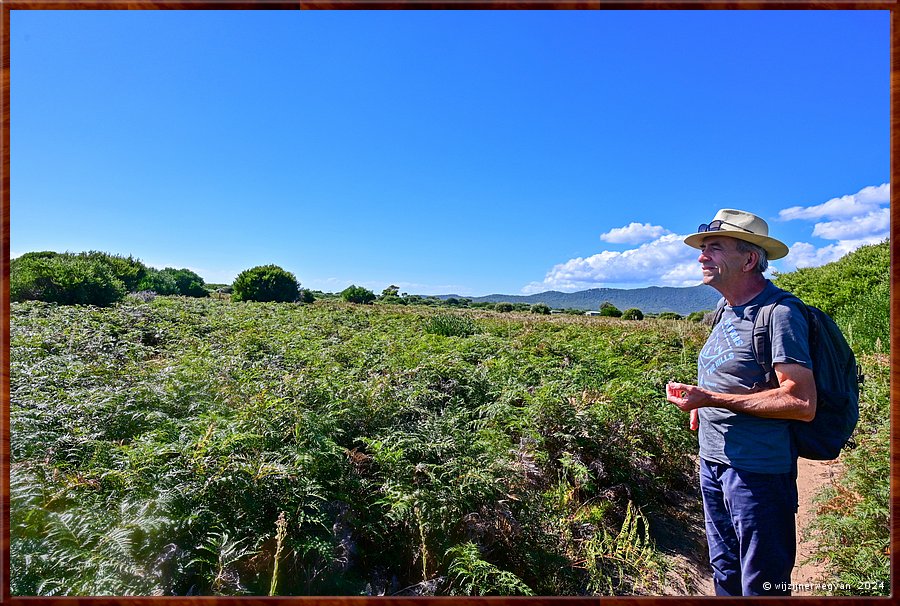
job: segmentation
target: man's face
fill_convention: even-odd
[[[703,283],[718,288],[740,278],[742,274],[742,268],[747,259],[747,254],[737,250],[737,239],[724,236],[709,236],[703,240],[700,245],[701,253],[697,259],[701,265],[703,277]]]

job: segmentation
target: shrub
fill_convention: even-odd
[[[126,257],[121,256],[98,251],[91,251],[84,253],[80,253],[79,256],[105,264],[116,278],[122,281],[126,291],[131,292],[140,290],[139,285],[150,269],[140,261],[130,256]]]
[[[600,315],[606,317],[621,317],[622,313],[619,309],[612,304],[608,302],[604,302],[599,309]]]
[[[530,311],[535,314],[550,315],[551,311],[549,306],[543,303],[539,303],[532,305]]]
[[[11,266],[10,283],[10,300],[15,301],[36,300],[66,304],[87,304],[101,306],[107,306],[122,299],[126,291],[123,282],[114,276],[108,265],[99,260],[80,255],[62,254],[52,256],[38,255],[18,258],[15,264]]]
[[[236,277],[232,287],[232,301],[289,302],[295,301],[299,294],[299,284],[294,275],[278,266],[272,264],[250,268],[242,272]]]
[[[629,308],[622,313],[622,318],[628,320],[643,320],[644,317],[642,311],[636,308]]]
[[[392,284],[384,289],[381,294],[377,299],[379,302],[387,304],[404,305],[408,303],[406,299],[400,296],[398,286]]]
[[[311,290],[307,289],[300,289],[299,294],[298,301],[302,303],[310,304],[315,301],[315,296]]]
[[[200,276],[188,269],[167,268],[160,270],[149,268],[147,273],[139,284],[140,290],[148,290],[153,291],[160,295],[181,295],[193,297],[208,297],[209,293],[203,280]]]
[[[60,254],[53,251],[38,251],[26,253],[14,259],[12,259],[10,263],[11,269],[15,267],[19,262],[37,259],[45,259],[60,256]]]
[[[513,312],[513,304],[506,302],[501,302],[496,304],[495,310],[502,313]]]
[[[795,294],[809,305],[814,305],[831,315],[844,333],[854,350],[858,352],[885,352],[889,343],[890,291],[890,246],[888,241],[875,245],[863,246],[834,262],[818,267],[800,269],[794,272],[776,275],[773,279],[776,285]]]
[[[833,317],[856,352],[887,353],[890,341],[890,283],[886,280],[869,291],[866,296],[860,296],[855,303],[849,304],[840,309]]]
[[[138,290],[143,291],[152,291],[159,295],[174,295],[178,294],[178,286],[173,275],[169,272],[158,270],[151,267],[140,283]]]
[[[834,317],[846,306],[856,304],[880,284],[888,282],[890,273],[890,243],[886,241],[878,244],[863,246],[836,261],[818,267],[802,268],[790,273],[773,275],[772,281],[779,287],[791,292],[803,300],[806,304],[815,306]]]
[[[372,291],[360,286],[352,285],[341,292],[341,296],[344,300],[352,303],[367,304],[375,300],[376,296]]]
[[[703,321],[706,314],[712,312],[706,311],[696,311],[691,313],[687,316],[687,320],[699,323]]]
[[[160,273],[166,273],[172,276],[176,285],[178,294],[193,297],[208,297],[209,293],[206,288],[204,281],[199,275],[192,271],[187,269],[182,269],[166,268]]]
[[[408,304],[407,300],[398,296],[382,296],[377,298],[378,302],[383,304],[404,305]]]

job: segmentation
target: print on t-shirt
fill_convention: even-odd
[[[720,322],[715,326],[706,344],[700,353],[698,363],[700,369],[699,386],[715,391],[717,386],[714,376],[717,369],[724,363],[734,359],[734,348],[743,345],[743,341],[731,320],[727,319]]]

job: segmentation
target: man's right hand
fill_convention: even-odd
[[[699,389],[694,386],[684,385],[673,381],[669,381],[666,386],[666,390],[667,400],[675,404],[683,411],[688,404],[688,389]],[[690,413],[689,429],[696,431],[699,427],[698,408],[692,408],[687,411]]]

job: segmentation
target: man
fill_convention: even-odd
[[[671,382],[667,386],[667,399],[680,409],[691,413],[691,429],[699,428],[700,479],[711,565],[717,595],[790,595],[790,575],[796,556],[795,514],[797,510],[796,454],[792,446],[789,426],[791,420],[808,421],[815,416],[816,392],[809,349],[807,321],[795,302],[787,301],[774,308],[770,325],[774,379],[766,385],[765,372],[756,361],[752,349],[752,325],[758,309],[780,291],[762,275],[770,260],[784,257],[789,249],[781,242],[768,236],[768,224],[761,218],[743,211],[722,209],[709,224],[700,225],[698,232],[686,238],[685,243],[701,251],[699,258],[704,282],[718,290],[724,297],[724,311],[698,358],[698,386]]]

